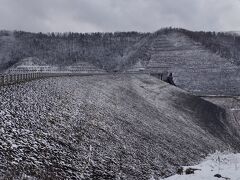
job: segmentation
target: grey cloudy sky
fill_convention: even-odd
[[[15,30],[22,30],[36,32],[61,32],[72,31],[76,32],[117,31],[131,31],[129,30],[148,32],[156,31],[162,27],[174,26],[175,27],[181,27],[193,30],[214,30],[219,31],[240,30],[240,0],[0,0],[0,29]]]

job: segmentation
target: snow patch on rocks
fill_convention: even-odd
[[[217,152],[214,154],[210,155],[206,158],[199,164],[195,166],[191,166],[191,168],[201,169],[197,171],[195,171],[195,174],[187,175],[175,175],[165,179],[163,180],[211,180],[224,179],[224,178],[219,178],[213,176],[217,174],[218,174],[226,178],[230,178],[230,180],[240,180],[240,153],[235,154],[227,152],[223,153]],[[184,169],[190,168],[190,166],[185,166]]]

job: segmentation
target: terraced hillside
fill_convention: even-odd
[[[191,164],[215,150],[222,150],[230,148],[240,151],[240,127],[227,120],[225,110],[200,98],[190,95],[184,91],[161,81],[156,78],[146,75],[104,75],[106,76],[78,77],[63,77],[39,80],[0,88],[0,176],[5,179],[31,178],[50,179],[116,179],[143,180],[148,179],[152,176],[157,177],[170,175],[176,171],[176,165]]]
[[[200,44],[194,41],[185,35],[181,33],[175,32],[170,32],[172,33],[155,35],[153,40],[146,50],[146,53],[150,55],[150,58],[147,67],[148,69],[173,72],[175,79],[176,83],[178,86],[195,94],[202,95],[206,94],[207,95],[213,94],[218,95],[235,95],[239,94],[240,90],[240,68],[232,63],[227,59],[223,58],[207,49]]]

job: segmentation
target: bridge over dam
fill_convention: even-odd
[[[146,74],[130,74],[107,74],[91,76],[62,76],[43,78],[11,85],[0,86],[0,176],[6,179],[37,178],[42,179],[116,179],[120,178],[130,180],[135,179],[144,180],[153,177],[165,177],[175,173],[177,166],[185,164],[193,164],[208,154],[219,150],[223,151],[229,149],[236,151],[240,151],[240,126],[230,118],[224,108],[192,95],[185,91]]]

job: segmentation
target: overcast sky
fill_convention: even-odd
[[[0,29],[13,30],[22,30],[34,32],[64,32],[68,31],[81,32],[88,32],[105,31],[109,32],[116,31],[133,31],[152,32],[164,27],[174,26],[175,27],[181,27],[193,30],[212,30],[219,31],[240,30],[240,0],[0,0]]]

